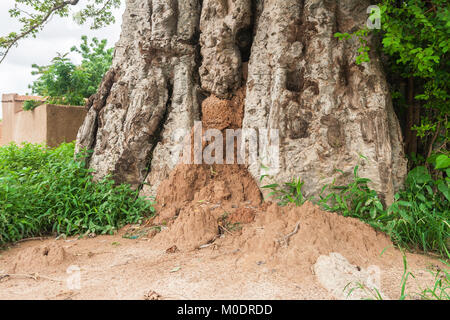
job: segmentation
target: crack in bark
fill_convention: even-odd
[[[173,90],[173,85],[169,82],[167,83],[168,97],[165,109],[162,118],[156,132],[151,136],[150,141],[152,147],[149,153],[146,167],[146,171],[143,175],[143,178],[138,187],[139,190],[142,190],[146,180],[151,171],[151,165],[153,157],[153,153],[157,145],[162,139],[162,133],[164,129],[164,126],[167,120],[172,102]]]

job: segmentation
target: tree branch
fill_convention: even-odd
[[[45,24],[52,15],[56,12],[64,8],[69,5],[73,6],[78,4],[79,0],[66,0],[50,9],[41,20],[31,25],[29,29],[16,36],[15,38],[11,39],[6,47],[5,51],[2,55],[0,59],[0,64],[3,62],[12,47],[17,44],[18,41],[26,37],[33,32],[38,28]]]
[[[430,157],[433,150],[433,146],[436,140],[439,133],[440,129],[441,122],[438,122],[435,133],[434,134],[429,145],[428,151],[427,154],[427,160]]]

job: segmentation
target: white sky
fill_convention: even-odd
[[[122,16],[124,9],[124,4],[122,4],[122,9],[115,11],[116,23],[98,30],[91,30],[88,23],[82,26],[76,24],[71,17],[64,18],[54,17],[47,23],[42,32],[38,34],[36,38],[31,38],[20,41],[18,47],[12,48],[4,61],[0,65],[0,96],[5,93],[31,94],[30,90],[28,86],[36,78],[30,74],[32,70],[31,66],[34,62],[39,65],[47,65],[58,53],[64,53],[69,52],[71,47],[80,44],[82,35],[86,35],[90,38],[95,37],[108,40],[108,47],[112,47],[119,39],[121,26]],[[17,22],[9,16],[8,10],[14,7],[14,0],[0,0],[0,36],[4,36],[10,32],[19,30]],[[72,57],[73,62],[80,62]],[[0,107],[0,120],[2,115]]]

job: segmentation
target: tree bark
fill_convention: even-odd
[[[77,148],[94,149],[87,165],[95,170],[94,177],[99,178],[111,173],[118,182],[127,182],[137,188],[146,182],[142,193],[154,195],[159,185],[176,165],[173,155],[182,138],[173,135],[176,129],[191,130],[195,121],[201,119],[201,102],[211,94],[223,100],[231,99],[241,87],[246,86],[246,92],[243,128],[270,128],[280,130],[280,171],[268,180],[283,182],[299,176],[305,180],[305,195],[317,195],[323,185],[341,176],[335,169],[344,170],[344,180],[348,180],[355,165],[360,162],[360,175],[372,179],[372,185],[387,203],[391,202],[395,191],[401,187],[406,172],[401,133],[379,59],[371,49],[371,62],[360,65],[355,64],[358,46],[357,40],[339,41],[333,36],[335,32],[350,32],[363,27],[367,18],[366,10],[371,1],[351,0],[202,0],[127,0],[120,40],[117,44],[112,68],[105,77],[98,93],[88,101],[89,112],[77,138]],[[248,169],[258,183],[261,163],[253,163]]]

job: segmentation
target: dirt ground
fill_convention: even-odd
[[[345,287],[354,287],[358,281],[369,286],[373,283],[386,299],[397,299],[400,294],[400,283],[403,272],[402,256],[385,235],[378,233],[360,221],[321,211],[311,203],[306,203],[302,208],[289,207],[282,209],[275,205],[255,211],[253,222],[243,224],[240,230],[227,230],[222,233],[210,234],[211,238],[191,236],[196,233],[205,234],[201,220],[203,210],[195,216],[197,229],[188,231],[179,228],[176,221],[155,235],[154,231],[143,226],[128,226],[115,235],[79,238],[34,240],[20,243],[0,253],[0,299],[346,299]],[[419,254],[407,254],[409,269],[416,277],[408,282],[408,292],[417,292],[420,288],[433,283],[433,277],[425,270],[440,265],[437,259]],[[356,290],[347,298],[358,299],[368,297],[361,290]],[[187,217],[179,223],[191,225]],[[130,235],[139,235],[138,239],[129,239]],[[198,209],[208,206],[202,202]],[[248,214],[243,214],[244,220],[248,220]]]

